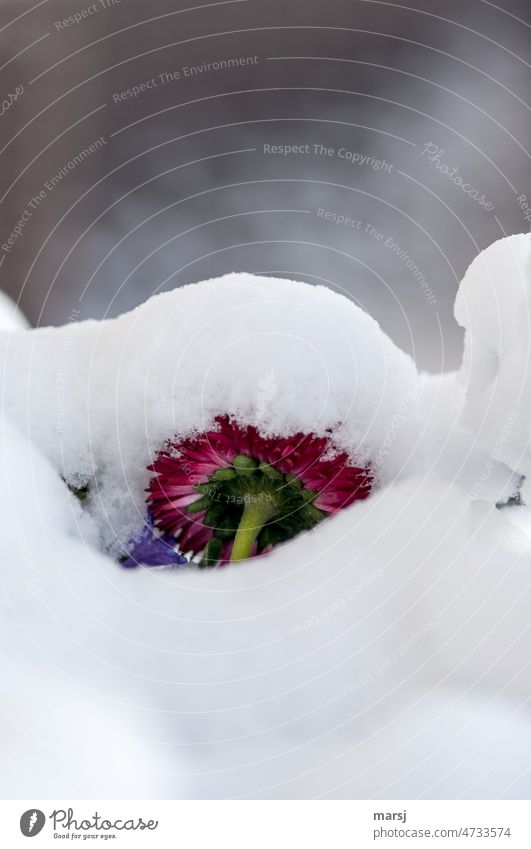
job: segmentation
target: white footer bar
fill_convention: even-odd
[[[469,847],[531,849],[531,803],[527,801],[203,801],[99,800],[59,801],[35,800],[11,801],[0,801],[0,845],[7,847],[27,846],[94,845],[164,847],[184,847],[196,849],[283,849],[287,847],[310,849],[363,849],[367,847],[403,847],[423,849],[441,847]],[[29,844],[28,839],[34,837],[36,844]]]

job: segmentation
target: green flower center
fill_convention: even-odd
[[[313,503],[317,493],[304,488],[298,478],[288,474],[283,474],[268,464],[261,463],[245,455],[237,455],[230,467],[217,470],[207,483],[195,487],[202,497],[188,506],[187,511],[193,513],[206,510],[205,524],[213,529],[214,533],[206,548],[200,565],[207,566],[215,565],[219,560],[224,542],[233,540],[231,562],[249,558],[255,542],[259,552],[271,545],[276,545],[293,537],[302,531],[311,529],[325,517],[325,513],[315,507]]]

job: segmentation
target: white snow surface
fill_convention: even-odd
[[[143,526],[145,491],[149,478],[146,468],[168,438],[200,432],[212,426],[216,415],[229,414],[240,422],[257,424],[265,434],[286,435],[300,432],[322,434],[332,428],[338,449],[345,449],[360,464],[380,457],[374,468],[382,483],[396,478],[414,443],[413,423],[417,417],[416,370],[412,359],[395,347],[373,319],[346,298],[324,287],[246,274],[234,274],[155,296],[138,308],[114,320],[71,322],[65,326],[4,335],[0,340],[0,357],[3,363],[3,409],[17,427],[35,443],[65,479],[76,485],[90,484],[92,493],[88,506],[101,535],[102,545],[111,546],[115,538],[124,543]],[[411,427],[395,427],[398,413]],[[385,447],[392,435],[392,451]]]
[[[464,358],[461,378],[466,390],[466,400],[461,423],[473,434],[474,442],[511,468],[526,475],[531,473],[531,234],[517,234],[497,241],[476,257],[467,271],[458,291],[455,306],[456,320],[466,329]]]
[[[512,481],[513,471],[495,458],[484,475],[487,447],[475,444],[460,418],[471,397],[462,374],[418,379],[410,361],[396,350],[371,320],[331,293],[294,286],[290,309],[278,309],[278,291],[287,299],[286,282],[255,282],[257,278],[231,277],[206,284],[161,296],[118,320],[5,335],[2,342],[4,416],[0,426],[0,514],[2,518],[0,708],[0,792],[7,798],[496,798],[529,798],[531,791],[531,735],[529,655],[531,576],[530,507],[495,509],[496,496]],[[382,484],[372,496],[262,558],[221,569],[123,569],[102,552],[103,514],[78,503],[60,477],[75,479],[76,462],[114,496],[101,495],[111,526],[121,525],[119,479],[140,513],[145,477],[135,469],[171,430],[194,430],[222,410],[214,404],[228,392],[231,413],[264,417],[264,425],[282,433],[312,421],[315,430],[343,411],[342,445],[378,458]],[[304,393],[293,374],[304,376],[309,349],[319,392],[308,381]],[[226,330],[215,310],[230,320]]]
[[[23,329],[27,329],[29,324],[26,318],[18,306],[12,300],[8,295],[0,290],[0,331]]]
[[[462,490],[439,479],[417,478],[394,484],[264,558],[218,570],[125,570],[87,545],[78,529],[82,510],[46,459],[7,424],[1,432],[2,590],[0,625],[3,647],[0,682],[3,728],[0,755],[3,795],[12,798],[146,798],[291,798],[530,797],[531,721],[529,714],[530,538],[509,523],[507,513],[481,502],[467,503]]]

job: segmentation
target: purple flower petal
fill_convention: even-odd
[[[169,534],[155,535],[152,527],[146,523],[140,536],[133,543],[129,554],[121,561],[121,565],[126,568],[133,568],[139,565],[151,566],[180,565],[188,562],[184,556],[175,550],[176,542],[173,536]]]

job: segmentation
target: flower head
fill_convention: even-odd
[[[216,427],[195,437],[169,443],[149,468],[155,475],[150,481],[147,498],[153,523],[166,533],[178,537],[180,551],[203,555],[201,565],[211,565],[244,559],[264,552],[304,530],[311,529],[328,515],[369,495],[373,483],[369,469],[353,465],[345,452],[333,454],[332,438],[299,433],[289,437],[274,438],[262,436],[254,426],[243,427],[225,416],[216,418]]]

